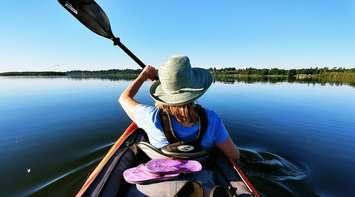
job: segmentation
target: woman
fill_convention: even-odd
[[[191,68],[189,59],[185,56],[172,56],[165,64],[160,67],[159,72],[152,66],[145,67],[138,77],[124,90],[119,99],[119,102],[130,118],[136,123],[138,127],[143,128],[147,133],[150,143],[157,148],[163,147],[169,144],[167,138],[164,134],[159,114],[161,110],[167,112],[171,117],[171,123],[173,131],[178,138],[183,141],[191,141],[195,138],[199,129],[198,121],[199,117],[194,101],[205,93],[213,81],[212,77],[208,70],[200,68]],[[208,150],[214,147],[218,147],[231,162],[235,162],[239,157],[239,152],[229,135],[223,123],[216,113],[205,108],[208,124],[200,142],[202,147]],[[139,89],[146,80],[156,80],[157,73],[159,77],[159,81],[155,81],[150,88],[150,95],[155,100],[156,106],[151,106],[143,105],[134,99],[135,96]],[[235,180],[230,183],[236,188],[240,186],[245,187],[241,181]],[[201,176],[206,178],[206,175]]]

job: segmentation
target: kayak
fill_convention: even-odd
[[[132,184],[126,182],[123,176],[123,172],[128,169],[148,161],[148,160],[144,153],[138,149],[131,149],[132,145],[139,142],[149,142],[145,131],[139,128],[132,122],[104,157],[87,179],[79,191],[76,195],[77,197],[86,196],[121,196],[136,197],[145,196],[144,194],[137,190],[136,185]],[[233,166],[235,174],[241,178],[248,188],[256,197],[260,196],[259,195],[252,184],[238,166]],[[217,183],[228,188],[227,180],[225,180]],[[218,169],[213,173],[221,173]],[[219,177],[223,177],[221,174]]]

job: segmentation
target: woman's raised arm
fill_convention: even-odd
[[[145,81],[149,79],[154,80],[155,79],[157,75],[157,71],[154,67],[150,66],[146,66],[135,80],[122,92],[118,100],[124,110],[133,122],[134,120],[135,122],[135,118],[133,114],[133,110],[136,105],[139,104],[134,98],[140,88]]]

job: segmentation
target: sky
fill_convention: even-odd
[[[189,56],[193,66],[202,67],[233,67],[242,68],[246,67],[267,68],[273,67],[286,68],[294,68],[324,66],[333,67],[355,67],[355,0],[218,0],[97,0],[110,19],[112,28],[115,35],[120,37],[122,42],[147,64],[159,67],[170,55],[179,54]],[[82,25],[54,0],[24,0],[20,1],[4,0],[0,7],[0,72],[13,71],[36,71],[53,70],[57,71],[78,70],[94,70],[132,68],[139,67],[120,50],[112,45],[112,42],[93,33]]]

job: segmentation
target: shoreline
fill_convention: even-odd
[[[304,82],[309,82],[330,83],[355,85],[355,68],[343,69],[345,68],[334,68],[330,69],[325,67],[325,68],[294,69],[277,69],[279,68],[266,69],[244,68],[246,69],[226,68],[217,69],[215,68],[209,68],[209,70],[214,77],[216,81],[220,81],[230,83],[237,81],[255,82],[260,81],[276,82],[280,81],[297,82],[297,81]],[[112,70],[88,71],[83,71],[79,70],[63,72],[42,71],[36,72],[6,72],[0,73],[0,76],[29,77],[66,77],[76,79],[95,78],[99,79],[124,80],[130,80],[136,78],[142,69],[110,69]]]

